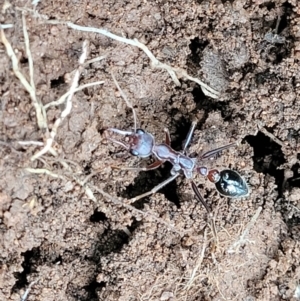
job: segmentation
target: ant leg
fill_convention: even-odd
[[[197,122],[195,121],[193,121],[188,133],[183,145],[183,151],[185,152],[190,142],[194,131],[197,124]]]
[[[218,242],[218,238],[215,225],[215,221],[213,216],[211,212],[210,212],[206,202],[205,201],[197,187],[194,181],[192,179],[191,184],[192,188],[196,196],[196,197],[202,204],[205,208],[208,214],[209,222],[212,232],[216,241],[217,242]]]
[[[210,213],[208,206],[205,201],[200,192],[199,191],[197,186],[193,180],[191,180],[191,185],[194,192],[198,201],[200,201],[205,208],[208,213],[209,215]]]
[[[221,151],[222,151],[231,147],[236,146],[236,143],[230,143],[230,144],[223,146],[207,152],[201,155],[199,159],[201,160],[203,159],[207,159],[212,157]]]
[[[128,200],[131,204],[132,203],[143,198],[155,193],[165,186],[171,182],[179,176],[179,173],[177,173],[175,174],[164,181],[156,186],[154,188],[147,192],[136,197],[134,197]]]
[[[164,131],[166,135],[165,142],[169,147],[171,144],[171,139],[169,131],[167,128],[164,128]]]
[[[158,160],[149,165],[145,167],[126,167],[112,166],[112,168],[117,169],[124,170],[128,170],[143,171],[147,171],[156,169],[161,166],[164,162],[165,161],[160,161]]]

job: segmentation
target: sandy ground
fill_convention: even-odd
[[[47,128],[38,125],[36,110],[31,97],[13,71],[12,62],[3,43],[0,43],[0,242],[0,300],[21,301],[27,291],[28,301],[165,300],[273,300],[300,300],[299,232],[300,210],[300,122],[299,118],[300,70],[300,5],[295,1],[252,1],[248,0],[226,1],[177,0],[135,1],[39,1],[35,7],[28,1],[1,1],[0,20],[7,40],[11,45],[21,72],[32,87],[38,103],[45,107]],[[194,178],[214,217],[217,237],[213,234],[206,211],[196,199],[188,181],[183,176],[151,196],[131,204],[127,200],[151,189],[170,175],[171,164],[149,172],[117,170],[112,166],[144,166],[153,161],[134,157],[121,147],[106,140],[102,133],[108,126],[130,131],[133,127],[133,117],[113,82],[112,72],[137,112],[139,126],[154,135],[157,141],[164,141],[164,127],[169,128],[174,149],[179,151],[193,119],[198,121],[189,152],[193,158],[208,150],[236,141],[240,144],[205,164],[210,168],[237,170],[248,181],[251,192],[247,198],[229,199],[219,195],[213,184],[196,173]],[[147,55],[139,48],[96,33],[88,33],[68,27],[63,20],[87,27],[104,28],[120,37],[137,39],[147,47],[161,63],[186,70],[189,75],[202,80],[220,94],[215,98],[206,95],[198,84],[181,75],[177,86],[166,70],[153,68]],[[67,106],[65,102],[57,106],[48,105],[68,92],[79,63],[84,41],[88,42],[86,64],[80,68],[79,86],[101,80],[105,83],[80,89],[71,99],[72,109],[64,119],[60,119]],[[33,160],[45,144],[50,132],[57,131],[51,150]],[[33,76],[30,77],[30,56],[26,50],[22,14],[25,20],[33,62]]]

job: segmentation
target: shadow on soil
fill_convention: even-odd
[[[244,141],[248,142],[249,146],[253,147],[254,153],[253,159],[254,165],[254,170],[259,173],[267,174],[275,178],[275,182],[278,187],[278,193],[281,197],[283,192],[282,190],[282,186],[284,179],[284,170],[278,169],[282,164],[286,162],[285,158],[280,145],[276,143],[264,134],[261,132],[257,132],[259,133],[255,136],[250,135],[245,137]]]
[[[28,275],[36,272],[36,263],[39,262],[41,257],[39,248],[32,248],[34,249],[25,252],[21,254],[24,258],[22,265],[24,271],[16,273],[14,275],[17,280],[11,291],[14,293],[18,291],[23,288],[27,288],[29,284],[27,278]]]

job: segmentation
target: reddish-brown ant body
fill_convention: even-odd
[[[208,207],[192,178],[194,170],[202,175],[207,177],[215,186],[218,192],[224,196],[234,198],[247,196],[249,190],[246,181],[235,171],[228,169],[220,171],[214,169],[210,170],[206,167],[198,165],[198,162],[215,156],[218,153],[235,145],[235,143],[233,143],[217,148],[205,153],[198,158],[191,158],[186,154],[186,150],[190,142],[197,123],[193,122],[185,140],[182,152],[175,151],[171,146],[171,141],[169,131],[165,128],[165,142],[157,144],[153,135],[141,129],[137,129],[136,124],[136,116],[133,108],[120,88],[114,77],[113,78],[116,85],[127,104],[132,110],[134,118],[134,131],[125,131],[114,128],[109,128],[104,132],[106,139],[118,144],[125,148],[134,156],[145,158],[152,156],[156,158],[155,162],[144,168],[126,167],[121,169],[146,171],[155,169],[161,166],[166,161],[170,162],[173,166],[171,170],[171,176],[167,179],[155,187],[150,191],[133,198],[130,201],[133,202],[152,194],[156,192],[178,177],[182,172],[188,180],[189,179],[193,190],[196,196],[209,213]],[[124,141],[117,140],[111,137],[110,133],[118,134],[125,137]]]

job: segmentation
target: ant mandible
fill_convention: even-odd
[[[106,139],[120,145],[129,151],[131,155],[142,158],[146,158],[152,156],[156,157],[156,161],[146,167],[141,168],[137,167],[114,167],[120,169],[142,171],[154,170],[162,165],[166,161],[170,162],[173,166],[171,170],[171,176],[167,179],[153,188],[152,190],[130,199],[131,203],[155,193],[178,177],[182,173],[190,180],[191,186],[197,198],[204,206],[208,213],[210,212],[208,207],[196,185],[193,179],[193,173],[194,171],[208,178],[210,182],[214,183],[217,190],[221,195],[228,197],[235,198],[247,196],[249,191],[246,181],[242,178],[238,172],[228,169],[220,171],[213,169],[210,170],[204,166],[198,165],[198,162],[209,158],[213,157],[220,152],[236,145],[236,143],[232,143],[209,151],[201,155],[198,159],[189,157],[186,153],[187,148],[190,142],[197,123],[193,121],[183,146],[183,150],[179,152],[172,149],[170,135],[168,129],[164,129],[165,133],[165,142],[157,144],[153,135],[141,129],[137,129],[137,120],[135,111],[132,105],[124,94],[113,74],[112,77],[120,93],[128,106],[132,109],[134,121],[134,131],[126,131],[115,128],[109,128],[104,131]],[[125,137],[124,142],[110,137],[110,133],[118,134]]]

